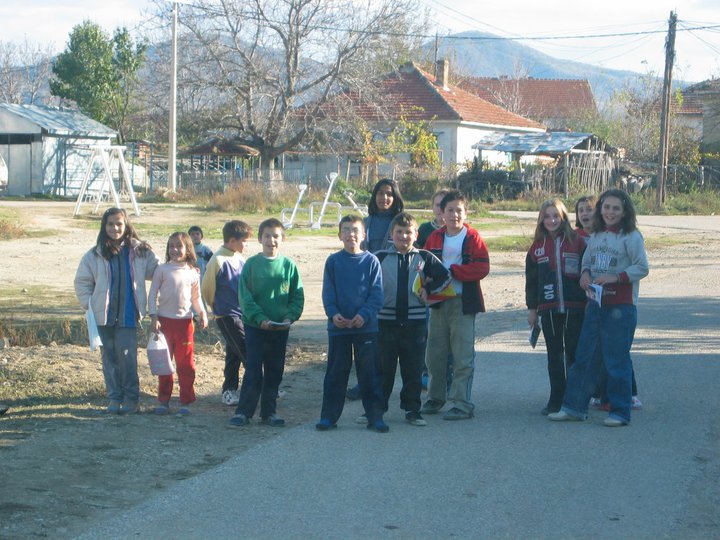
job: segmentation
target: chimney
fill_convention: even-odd
[[[436,64],[436,84],[441,87],[445,90],[449,90],[448,86],[449,82],[449,61],[444,59],[439,59]]]

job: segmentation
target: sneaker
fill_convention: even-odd
[[[424,404],[421,409],[421,413],[426,414],[435,414],[439,413],[445,403],[435,400],[431,399],[427,401]]]
[[[469,419],[473,417],[473,413],[464,411],[456,407],[454,407],[449,410],[443,415],[443,419],[446,420],[453,421],[458,420]]]
[[[589,403],[589,407],[595,409],[600,409],[601,405],[601,400],[598,398],[593,398],[595,397],[591,398]]]
[[[406,413],[405,418],[411,425],[416,426],[426,426],[427,422],[423,418],[419,412],[415,411],[411,411]]]
[[[627,424],[628,423],[624,421],[614,417],[613,417],[608,416],[603,422],[604,425],[608,427],[617,427],[626,426]]]
[[[221,400],[224,405],[229,406],[237,405],[239,401],[239,396],[238,392],[228,389],[222,392]]]
[[[385,423],[383,419],[379,419],[374,422],[367,425],[367,429],[373,430],[379,433],[385,433],[389,432],[389,426]]]
[[[274,427],[281,427],[285,426],[285,420],[279,417],[275,413],[267,417],[261,418],[261,422],[262,424]]]
[[[333,423],[329,420],[327,419],[322,419],[318,422],[317,422],[315,426],[316,430],[321,431],[328,431],[328,430],[337,428],[337,425]]]
[[[632,409],[637,410],[641,410],[643,406],[643,405],[640,399],[636,396],[632,396],[632,400],[631,405]]]
[[[552,421],[560,422],[567,421],[582,421],[582,419],[578,417],[569,414],[562,410],[554,413],[548,414],[548,419]]]
[[[169,413],[169,404],[167,403],[161,403],[153,409],[154,414],[159,415],[165,415]]]
[[[191,411],[189,405],[182,405],[178,410],[176,414],[177,417],[180,418],[185,417],[191,414]]]
[[[366,415],[367,414],[362,414],[355,419],[355,423],[358,424],[368,424],[368,419]]]
[[[360,389],[359,384],[358,384],[353,387],[348,388],[346,392],[346,398],[351,401],[356,401],[360,399],[361,397],[361,393]]]
[[[555,413],[559,411],[559,408],[555,407],[545,406],[541,411],[541,415],[546,416],[547,416],[552,413]]]
[[[229,419],[228,424],[229,427],[242,427],[248,425],[249,421],[247,417],[243,414],[237,414]]]
[[[109,414],[120,414],[120,402],[116,401],[110,401],[105,411]]]
[[[134,414],[139,413],[139,407],[137,403],[130,403],[126,404],[124,403],[120,406],[119,410],[119,414]]]

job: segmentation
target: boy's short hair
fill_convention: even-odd
[[[202,239],[204,236],[204,234],[200,226],[193,225],[195,226],[191,226],[188,230],[188,234],[191,235],[195,232],[199,232]]]
[[[401,212],[394,217],[390,224],[390,231],[393,232],[396,226],[405,227],[414,227],[417,232],[418,226],[417,221],[412,215],[407,212]]]
[[[274,218],[269,218],[260,223],[258,230],[258,240],[262,237],[263,232],[265,228],[278,228],[282,229],[284,235],[285,228],[283,224],[278,219]]]
[[[342,232],[342,225],[346,223],[358,223],[362,224],[364,232],[364,222],[362,217],[354,214],[349,214],[351,215],[346,215],[342,217],[339,223],[338,228],[339,233]]]
[[[252,230],[248,224],[239,220],[231,220],[223,225],[223,240],[225,244],[232,239],[245,240],[252,234]]]
[[[458,201],[462,202],[467,211],[467,200],[465,196],[461,191],[457,190],[449,190],[446,194],[441,201],[440,206],[442,211],[444,211],[447,204],[453,201]]]

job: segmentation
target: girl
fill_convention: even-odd
[[[92,309],[102,343],[102,367],[109,401],[107,412],[115,414],[134,413],[138,411],[139,393],[139,380],[137,370],[137,328],[145,313],[147,301],[145,281],[151,280],[159,261],[148,243],[140,241],[124,210],[119,208],[109,208],[103,215],[96,245],[82,256],[74,281],[76,295],[83,309]]]
[[[588,237],[592,231],[591,229],[593,212],[598,198],[594,195],[580,197],[575,204],[576,224],[576,232],[583,237]]]
[[[592,225],[593,231],[583,258],[580,286],[588,292],[595,286],[602,286],[600,291],[594,291],[597,299],[588,302],[575,363],[569,371],[566,392],[561,410],[549,416],[553,421],[582,420],[587,417],[588,403],[595,387],[603,363],[608,375],[607,392],[610,413],[603,423],[610,427],[624,426],[630,423],[632,371],[630,352],[637,320],[637,303],[640,279],[644,278],[649,272],[643,237],[637,229],[635,209],[628,194],[618,189],[610,189],[602,194],[594,211]]]
[[[391,220],[404,209],[404,202],[397,185],[393,180],[386,178],[378,181],[373,188],[368,208],[368,216],[364,219],[366,239],[362,246],[363,249],[372,253],[391,247],[392,243],[389,227]]]
[[[193,310],[198,315],[202,329],[207,327],[207,313],[201,300],[199,270],[195,267],[196,257],[191,237],[185,232],[174,232],[168,239],[166,251],[166,263],[158,267],[153,278],[149,296],[149,312],[151,316],[151,332],[161,332],[165,335],[170,353],[175,359],[180,391],[180,406],[178,416],[184,416],[190,413],[189,405],[196,400],[193,386],[195,378],[193,327]],[[167,414],[174,384],[173,375],[159,375],[158,394],[159,406],[155,408],[155,414]]]
[[[528,322],[531,328],[541,323],[547,349],[550,396],[546,406],[542,409],[541,414],[546,415],[560,410],[566,385],[566,372],[575,360],[575,353],[583,321],[583,314],[586,302],[586,295],[579,285],[580,265],[585,248],[585,242],[572,228],[566,207],[559,199],[545,201],[540,208],[533,242],[526,256],[526,302],[528,309]]]

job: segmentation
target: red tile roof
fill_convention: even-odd
[[[581,79],[544,79],[524,78],[516,79],[496,78],[468,77],[457,84],[462,88],[493,103],[510,108],[535,119],[568,118],[575,116],[580,112],[597,112],[596,104],[588,81]]]
[[[384,97],[383,110],[387,111],[383,117],[377,104],[364,99],[356,91],[344,95],[352,101],[355,113],[366,121],[399,120],[404,113],[405,118],[412,121],[460,121],[515,128],[526,128],[545,129],[543,125],[533,120],[520,116],[450,84],[447,90],[433,83],[434,77],[424,72],[412,63],[408,63],[399,70],[380,80],[378,94]],[[326,114],[330,114],[329,108],[324,107]]]

